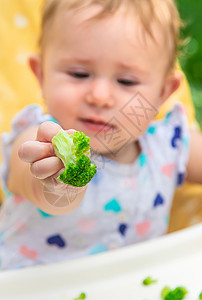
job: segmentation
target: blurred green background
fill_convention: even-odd
[[[190,39],[186,46],[183,47],[183,52],[180,58],[180,63],[186,75],[190,85],[193,99],[196,110],[196,116],[202,130],[202,0],[176,0],[182,20],[185,22],[186,27],[182,31],[182,38],[190,37]]]

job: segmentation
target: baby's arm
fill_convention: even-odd
[[[187,170],[187,179],[188,181],[200,184],[202,184],[202,135],[199,131],[193,130],[192,129],[190,136],[190,153]]]
[[[62,183],[57,180],[58,174],[64,167],[62,161],[54,155],[54,149],[51,142],[54,135],[55,136],[61,128],[59,125],[52,122],[44,122],[38,127],[31,127],[24,131],[16,140],[13,146],[10,163],[10,172],[8,180],[8,189],[14,194],[22,196],[29,200],[46,213],[56,215],[66,214],[76,208],[81,202],[84,196],[87,187],[80,188],[76,188]]]

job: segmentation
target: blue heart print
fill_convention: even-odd
[[[177,144],[178,140],[181,140],[182,136],[182,130],[180,126],[176,127],[174,129],[174,135],[171,140],[171,144],[173,148],[177,148]]]
[[[162,194],[157,194],[157,195],[154,201],[154,205],[152,206],[156,207],[164,204],[164,198],[160,195]]]
[[[147,131],[149,134],[154,135],[156,131],[156,126],[150,126]]]
[[[145,153],[141,153],[138,159],[139,161],[140,167],[144,167],[146,165],[147,161],[147,155]]]
[[[105,245],[103,244],[98,244],[94,246],[94,248],[93,246],[89,252],[90,255],[98,254],[103,252],[107,251],[107,249]]]
[[[107,211],[112,211],[116,213],[118,213],[122,211],[122,209],[119,203],[115,197],[114,199],[113,199],[107,203],[104,207],[104,210]]]
[[[185,173],[180,173],[178,174],[177,185],[180,186],[183,184],[185,177]]]
[[[55,245],[59,247],[59,248],[63,248],[66,247],[66,243],[64,239],[59,235],[52,235],[54,236],[49,236],[51,237],[47,238],[47,243],[50,245]]]
[[[128,226],[129,225],[123,223],[121,224],[120,224],[118,229],[121,235],[124,236],[125,236]]]

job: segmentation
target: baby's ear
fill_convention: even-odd
[[[162,88],[162,90],[160,96],[160,105],[162,105],[176,90],[180,87],[182,80],[182,74],[178,71],[174,71],[168,75],[167,76],[165,80],[165,82]]]
[[[38,80],[39,83],[42,88],[43,79],[42,64],[40,55],[36,54],[32,54],[31,56],[30,54],[29,61],[29,65],[32,71]]]

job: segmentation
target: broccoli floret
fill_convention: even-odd
[[[165,300],[165,298],[171,290],[171,288],[167,286],[166,286],[162,289],[161,294],[161,299],[164,300]]]
[[[77,300],[86,299],[86,294],[84,293],[82,293],[78,296],[80,297],[78,297],[73,300]]]
[[[157,282],[157,280],[150,278],[152,277],[148,277],[144,279],[142,283],[144,284],[142,285],[149,285]]]
[[[181,287],[177,287],[174,289],[173,290],[168,287],[164,287],[164,288],[161,293],[161,296],[162,300],[183,300],[186,295],[189,292],[185,289],[187,288]]]
[[[202,291],[199,295],[199,300],[202,300]]]
[[[73,135],[70,135],[65,131],[61,129],[56,136],[53,137],[52,142],[54,146],[56,156],[60,158],[65,166],[65,170],[63,172],[58,178],[61,181],[67,184],[77,187],[81,187],[86,185],[93,178],[96,173],[96,165],[92,164],[90,159],[86,154],[90,154],[90,145],[89,147],[90,138],[88,137],[82,132],[75,131]]]

